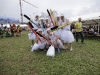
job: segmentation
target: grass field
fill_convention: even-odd
[[[73,49],[74,49],[71,53],[68,48],[68,50],[62,50],[60,54],[59,55],[56,51],[56,56],[54,57],[48,57],[46,56],[46,52],[42,51],[37,51],[31,52],[31,43],[28,39],[28,35],[27,37],[28,32],[23,32],[23,33],[21,37],[14,37],[4,38],[0,38],[0,75],[100,75],[100,37],[89,37],[85,38],[85,40],[86,44],[76,44],[74,41],[73,45]]]

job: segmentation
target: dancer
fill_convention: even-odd
[[[57,26],[61,26],[61,22],[60,17],[58,14],[56,17],[57,20],[56,23]],[[56,29],[56,33],[58,36],[60,40],[61,38],[62,29],[58,29],[57,31]]]
[[[47,29],[48,39],[50,40],[49,44],[55,46],[56,47],[57,45],[58,51],[59,53],[60,49],[60,48],[64,48],[62,42],[61,41],[56,34],[57,33],[51,32],[50,28]],[[51,42],[51,43],[50,44],[50,42]]]
[[[68,19],[66,19],[67,26],[65,27],[62,33],[61,38],[63,41],[67,50],[68,46],[68,42],[70,45],[70,51],[74,50],[73,49],[72,46],[72,42],[74,42],[74,37],[71,31],[70,30],[70,24]]]
[[[44,49],[45,52],[46,50],[45,51],[46,43],[46,39],[42,38],[44,37],[39,36],[42,41],[41,43],[38,39],[36,39],[36,43],[39,45],[39,49]],[[42,33],[42,29],[41,28],[37,30],[38,33],[44,36],[46,36]]]
[[[38,15],[35,16],[35,20],[33,21],[36,25],[33,24],[33,26],[35,31],[38,29],[39,26],[39,16]],[[32,31],[28,35],[29,36],[29,40],[31,40],[31,43],[32,43],[31,47],[34,45],[35,42],[34,41],[36,38],[35,34]],[[37,26],[36,25],[37,25]]]
[[[62,35],[64,34],[65,35],[65,33],[63,33],[65,30],[63,27],[60,31],[61,31],[61,35],[60,36],[61,36],[60,38],[63,43],[64,46],[64,49],[67,49],[66,43],[64,42],[64,40],[62,39]],[[65,18],[63,14],[61,14],[61,25],[63,25],[66,24],[66,21]],[[67,35],[67,34],[66,34]]]

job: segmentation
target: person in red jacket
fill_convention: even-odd
[[[10,24],[10,26],[11,36],[14,36],[13,29],[13,25]]]

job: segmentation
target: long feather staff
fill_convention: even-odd
[[[54,26],[56,27],[51,28],[51,32],[52,32],[65,27],[70,24],[72,23],[70,21],[70,23],[59,26]]]
[[[30,27],[30,29],[32,29],[32,31],[35,33],[36,36],[37,36],[37,38],[39,38],[38,35],[44,38],[45,39],[49,42],[49,40],[44,35],[40,34],[37,32],[33,28],[34,28],[33,25],[29,22],[29,27]],[[41,40],[41,39],[38,39]],[[38,34],[38,35],[37,34]]]
[[[40,34],[33,29],[34,27],[33,26],[31,23],[29,23],[31,28],[32,28],[32,30],[34,30],[36,34],[37,34],[42,37],[44,36]]]
[[[55,26],[49,29],[54,30],[58,28],[60,26]]]
[[[32,23],[38,27],[38,25],[34,23],[31,19],[31,18],[28,17],[28,16],[24,14],[25,19],[26,18]]]
[[[54,27],[55,25],[53,21],[50,13],[48,9],[47,10],[48,14],[50,18],[53,25]]]
[[[47,40],[47,38],[37,32],[33,29],[35,27],[30,22],[28,22],[28,25],[29,27],[32,30],[32,32],[34,32],[35,35],[36,35],[37,38],[42,42],[42,40],[38,37],[38,35],[44,38],[45,39]],[[30,18],[26,16],[25,17],[27,17],[28,20],[30,20]],[[38,34],[38,35],[37,34]]]
[[[54,22],[55,23],[57,22],[56,19],[54,12],[50,9],[51,16]],[[55,24],[55,25],[56,25],[57,24]]]
[[[48,40],[44,35],[40,34],[37,32],[36,32],[38,35],[42,37],[48,41]]]
[[[35,30],[34,30],[32,25],[29,21],[28,24],[29,27],[36,36],[39,41],[42,42],[42,41],[39,37]]]
[[[44,23],[42,21],[42,29],[44,33]]]
[[[37,34],[47,40],[47,42],[51,44],[51,42],[49,42],[49,39],[43,35],[37,32],[36,31]]]

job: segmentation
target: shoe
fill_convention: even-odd
[[[58,49],[58,53],[60,53],[60,49]]]
[[[83,42],[82,42],[82,44],[87,44]]]
[[[78,44],[79,44],[79,42],[75,42]]]
[[[65,46],[63,49],[66,50]]]
[[[67,45],[65,48],[68,49]]]
[[[72,47],[70,50],[71,51],[73,51]]]
[[[43,50],[46,51],[46,49]]]
[[[65,50],[69,47],[65,47],[63,49]]]

